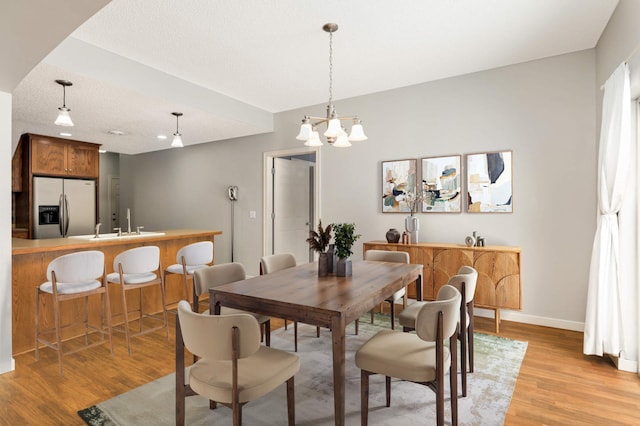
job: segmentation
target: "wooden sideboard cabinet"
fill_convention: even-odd
[[[404,251],[409,253],[411,263],[418,263],[424,265],[423,276],[423,298],[429,300],[434,300],[440,287],[446,284],[451,276],[455,275],[461,266],[472,266],[479,272],[474,301],[476,307],[493,310],[495,314],[495,330],[499,333],[500,315],[500,309],[522,310],[521,249],[517,247],[497,246],[475,247],[468,247],[463,245],[440,243],[425,243],[409,244],[389,243],[381,241],[372,241],[363,244],[363,252],[370,250]],[[408,291],[410,297],[416,298],[415,285],[410,285]]]

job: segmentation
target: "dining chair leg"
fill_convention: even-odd
[[[290,426],[295,426],[295,408],[294,375],[287,381],[287,388],[286,392],[287,396],[287,402],[288,424]]]
[[[316,328],[316,333],[318,339],[320,336],[320,328],[318,325]]]
[[[391,377],[389,376],[385,376],[385,383],[386,403],[386,407],[390,407],[391,397]]]
[[[370,323],[373,324],[374,324],[374,312],[373,308],[370,312]]]
[[[356,319],[355,322],[355,335],[358,335],[359,333],[359,319]]]
[[[394,330],[395,330],[395,303],[396,302],[392,301],[390,303],[390,311],[391,329]]]
[[[297,321],[294,321],[294,351],[297,352],[298,350],[298,325]]]
[[[369,372],[365,371],[366,370],[361,370],[361,426],[368,426],[368,411],[369,389]]]
[[[269,347],[270,347],[270,320],[264,323],[265,332],[265,336],[266,346]]]
[[[469,362],[469,372],[472,373],[474,372],[474,313],[473,315],[474,306],[473,299],[467,306],[467,311],[469,315],[469,324],[467,330],[467,337],[469,357],[468,356]]]
[[[450,376],[450,399],[452,418],[452,425],[457,426],[458,422],[458,402],[457,393],[458,395],[457,386],[457,355],[458,351],[457,346],[457,339],[454,335],[450,340],[451,361],[449,374]],[[444,410],[444,400],[443,402],[443,412]],[[444,388],[443,391],[444,394]]]

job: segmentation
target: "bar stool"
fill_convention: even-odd
[[[178,250],[176,257],[176,264],[171,265],[165,269],[165,289],[166,287],[166,280],[167,274],[177,274],[182,276],[185,293],[185,299],[188,299],[189,293],[189,288],[188,281],[193,282],[193,271],[209,266],[213,263],[213,241],[204,241],[187,245]],[[198,306],[198,298],[192,284],[192,310],[199,313]]]
[[[149,333],[164,328],[166,332],[167,340],[169,340],[169,334],[165,298],[165,292],[163,274],[160,264],[160,249],[156,246],[145,246],[130,249],[120,253],[114,258],[113,267],[115,271],[107,275],[107,283],[120,287],[123,308],[124,322],[122,326],[125,336],[129,355],[131,355],[131,349],[130,338]],[[148,288],[157,285],[160,289],[162,312],[161,316],[143,311],[143,288]],[[126,291],[138,289],[138,306],[136,310],[130,311],[127,302]],[[139,323],[137,332],[131,334],[129,325],[131,313],[137,313]],[[160,324],[143,328],[143,321],[145,317],[162,323]],[[115,327],[116,331],[120,331]]]
[[[73,253],[61,256],[50,262],[47,268],[47,281],[35,289],[35,358],[39,361],[39,345],[43,344],[57,351],[59,366],[59,374],[63,377],[63,356],[96,346],[104,344],[104,336],[108,336],[111,354],[113,357],[113,347],[111,329],[111,320],[109,298],[105,279],[104,256],[103,252],[91,250]],[[84,299],[84,316],[82,321],[62,325],[61,320],[61,303],[75,299]],[[84,345],[64,353],[62,343],[62,330],[80,324],[84,324]],[[53,308],[53,327],[40,329],[40,306],[41,298],[51,297],[51,304]],[[88,296],[100,295],[100,326],[89,324],[89,311]],[[102,335],[100,340],[89,344],[89,329]],[[51,334],[55,335],[55,341],[44,339],[40,334]],[[107,329],[104,329],[105,311],[106,315]]]

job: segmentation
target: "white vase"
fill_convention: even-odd
[[[406,231],[410,234],[412,244],[418,243],[419,220],[416,216],[410,215],[405,218],[405,227]]]

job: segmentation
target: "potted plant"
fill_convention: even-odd
[[[326,276],[330,273],[329,261],[329,257],[326,251],[331,239],[332,225],[330,224],[325,228],[322,227],[322,223],[320,219],[317,229],[317,232],[313,230],[309,230],[309,236],[306,241],[309,243],[310,248],[319,253],[318,272],[319,277]]]
[[[341,276],[350,276],[352,273],[352,263],[350,259],[350,255],[353,254],[352,248],[354,243],[361,236],[355,233],[355,223],[342,223],[333,225],[334,236],[336,253],[338,258],[336,269],[336,275]]]

